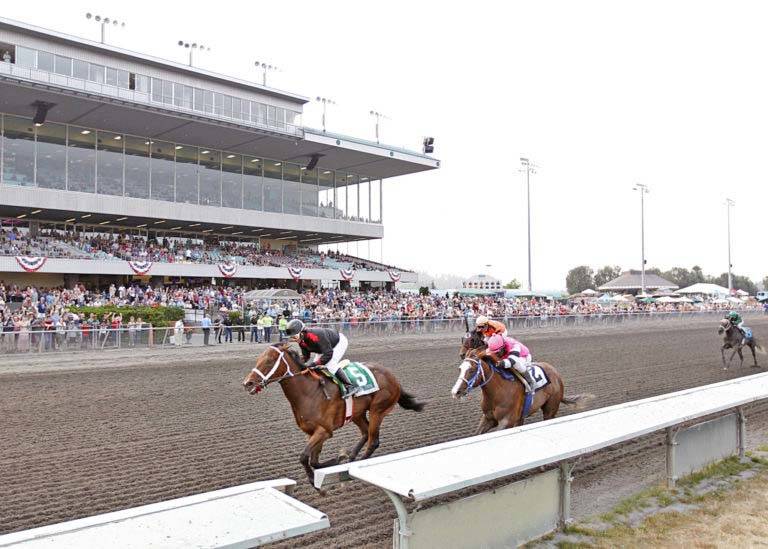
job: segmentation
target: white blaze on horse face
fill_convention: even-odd
[[[468,361],[463,361],[460,367],[460,372],[457,380],[451,391],[453,396],[455,397],[460,389],[462,383],[464,383],[466,373],[471,365]]]

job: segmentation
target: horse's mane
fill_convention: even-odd
[[[289,354],[298,365],[302,366],[304,362],[301,349],[298,343],[294,341],[287,341],[274,346],[275,347]]]

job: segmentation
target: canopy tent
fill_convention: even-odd
[[[252,290],[244,294],[243,297],[246,302],[262,300],[270,301],[273,300],[301,300],[301,295],[293,289],[274,289],[258,290]]]
[[[743,297],[748,296],[749,294],[749,293],[743,290],[739,289],[736,292],[737,295]]]
[[[731,292],[726,288],[715,284],[707,283],[697,283],[693,285],[682,289],[677,290],[677,294],[698,294],[714,296],[727,296]]]
[[[609,300],[615,303],[628,303],[629,301],[628,299],[621,295],[617,295],[613,297]]]
[[[592,289],[586,289],[580,293],[584,296],[593,296],[597,295],[598,292]]]
[[[603,294],[597,301],[600,303],[610,303],[612,299],[612,298],[609,294],[605,293],[607,294]]]

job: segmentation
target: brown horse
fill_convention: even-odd
[[[485,351],[480,349],[462,350],[464,354],[458,379],[452,389],[453,398],[461,398],[474,388],[480,387],[482,391],[481,409],[484,413],[475,434],[482,434],[495,427],[502,429],[522,425],[525,418],[531,416],[541,408],[544,420],[555,418],[561,404],[576,405],[582,409],[594,396],[585,394],[567,397],[564,393],[564,384],[557,370],[550,364],[543,362],[537,362],[547,376],[549,383],[535,393],[528,414],[524,418],[525,391],[523,384],[516,379],[508,380],[504,378]]]
[[[251,394],[255,394],[266,388],[270,383],[278,382],[290,404],[298,427],[308,435],[308,441],[299,458],[311,483],[314,479],[314,469],[335,465],[343,459],[355,460],[362,448],[367,442],[367,448],[361,459],[369,458],[379,445],[379,430],[384,417],[390,413],[396,404],[408,410],[421,411],[425,405],[404,390],[392,372],[382,366],[368,365],[378,384],[379,390],[371,394],[353,398],[353,408],[350,421],[356,424],[361,433],[361,439],[350,449],[331,460],[320,462],[319,458],[324,442],[332,437],[334,431],[345,425],[345,404],[335,383],[324,384],[324,380],[311,370],[305,369],[299,355],[300,351],[296,343],[285,343],[268,347],[257,359],[256,365],[243,381],[244,388]],[[331,386],[330,391],[326,391],[326,386]]]
[[[723,335],[723,344],[721,347],[721,354],[723,366],[723,370],[727,370],[732,362],[734,355],[738,353],[740,360],[740,366],[743,366],[744,357],[741,349],[745,346],[749,348],[753,356],[754,363],[753,367],[759,367],[756,356],[756,351],[762,354],[766,352],[754,337],[748,339],[742,344],[745,335],[738,329],[727,318],[721,320],[718,330],[718,334]],[[727,364],[725,358],[725,349],[733,349]]]

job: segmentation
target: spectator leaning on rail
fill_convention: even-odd
[[[307,328],[301,320],[293,319],[287,324],[286,335],[299,343],[306,368],[313,368],[324,367],[341,381],[345,389],[345,397],[352,396],[360,389],[350,381],[343,369],[339,368],[339,363],[342,359],[348,347],[348,340],[344,335],[335,330],[326,328]],[[317,357],[314,361],[308,362],[312,353],[317,353]]]

